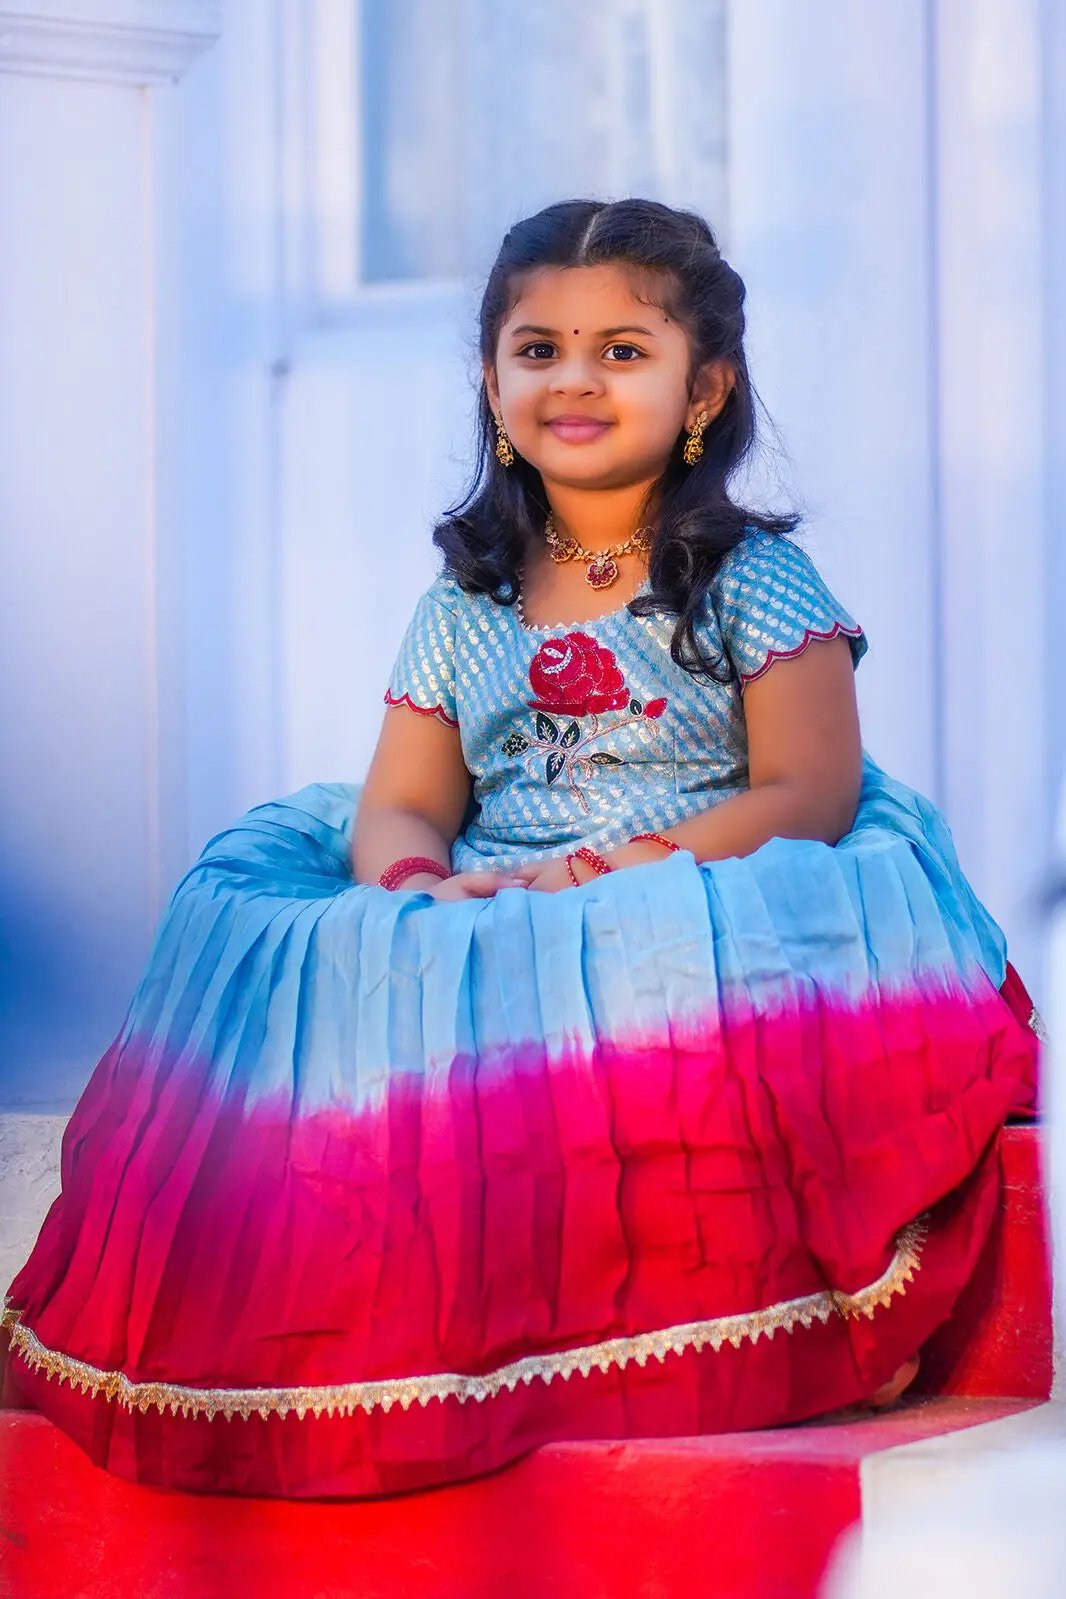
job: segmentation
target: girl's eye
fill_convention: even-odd
[[[533,352],[544,351],[552,352],[556,348],[549,341],[539,341],[522,348],[518,353],[521,356],[532,355],[534,359],[541,359]],[[627,351],[638,359],[643,358],[643,352],[633,345],[624,343],[615,343],[606,348],[612,352],[620,350]],[[627,357],[621,361],[615,361],[611,364],[633,364]]]

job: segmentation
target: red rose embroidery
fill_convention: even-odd
[[[530,665],[529,678],[535,698],[529,702],[531,708],[575,717],[621,709],[629,704],[630,695],[613,652],[599,645],[587,634],[575,632],[542,643]]]
[[[568,788],[584,815],[591,815],[591,806],[582,789],[600,771],[623,766],[626,760],[608,750],[591,747],[630,724],[645,720],[658,721],[669,703],[664,696],[645,703],[631,694],[613,653],[583,631],[545,640],[530,663],[529,679],[535,698],[528,703],[537,714],[529,734],[515,728],[500,745],[503,755],[530,763],[544,760],[543,779],[547,787]],[[582,726],[577,718],[589,718],[591,725]],[[624,713],[612,719],[608,713]]]

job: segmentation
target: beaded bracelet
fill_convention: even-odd
[[[568,875],[573,886],[580,886],[580,882],[573,870],[572,863],[574,859],[580,859],[593,870],[597,876],[605,875],[614,870],[607,861],[597,852],[587,846],[583,846],[577,850],[566,856],[566,864]]]
[[[379,879],[379,885],[390,890],[394,890],[409,877],[417,872],[431,873],[443,881],[452,875],[449,870],[432,858],[412,856],[395,861],[385,870]]]
[[[631,837],[630,842],[633,843],[643,841],[657,842],[671,852],[680,851],[681,846],[662,834],[653,832],[644,832]]]

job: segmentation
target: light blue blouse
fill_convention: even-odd
[[[665,829],[748,787],[747,738],[741,691],[777,659],[797,654],[813,640],[847,636],[855,666],[868,649],[864,632],[826,586],[810,558],[792,540],[753,529],[723,561],[709,592],[698,635],[703,651],[714,657],[724,648],[740,680],[722,684],[687,672],[672,661],[668,648],[677,619],[664,611],[637,618],[625,607],[589,621],[538,628],[525,626],[516,608],[464,592],[454,578],[442,574],[420,598],[399,650],[384,698],[458,727],[465,762],[473,778],[473,813],[452,848],[452,869],[502,868],[533,857],[557,855],[585,843],[604,850],[627,840],[633,833]]]

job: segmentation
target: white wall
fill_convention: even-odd
[[[941,569],[942,793],[963,860],[971,862],[976,885],[1012,934],[1014,963],[1045,1001],[1048,991],[1043,930],[1034,900],[1049,867],[1054,817],[1054,778],[1061,769],[1062,744],[1056,748],[1053,706],[1065,678],[1047,652],[1058,626],[1044,608],[1061,568],[1055,553],[1056,533],[1046,474],[1056,427],[1050,331],[1060,319],[1064,271],[1048,276],[1052,207],[1045,161],[1053,145],[1054,101],[1042,74],[1054,57],[1053,10],[1035,0],[939,0],[931,46],[937,105],[935,152],[938,202],[934,238],[937,304],[938,549]]]
[[[171,885],[211,835],[249,806],[283,790],[277,732],[280,697],[276,602],[276,535],[280,473],[276,427],[285,331],[278,287],[278,145],[275,98],[276,54],[270,7],[257,0],[227,0],[224,35],[173,90],[156,91],[152,166],[157,202],[154,223],[158,358],[158,540],[166,597],[174,618],[164,676],[170,696],[174,734],[166,790],[174,807],[164,874]]]
[[[145,164],[148,105],[138,90],[19,76],[0,78],[0,205],[5,243],[0,253],[0,763],[4,776],[4,831],[0,849],[0,901],[4,923],[6,1000],[0,1019],[0,1059],[19,1074],[18,1094],[47,1105],[117,1027],[154,921],[157,901],[156,584],[152,544],[151,304],[145,274],[151,195]]]
[[[831,0],[797,6],[789,0],[747,0],[730,8],[729,222],[732,257],[749,289],[751,359],[761,393],[791,452],[793,489],[807,511],[806,546],[867,631],[871,647],[857,675],[866,746],[885,768],[933,796],[938,788],[934,453],[931,366],[935,329],[926,239],[931,211],[924,7],[913,2],[878,8]]]
[[[170,745],[168,717],[175,690],[174,603],[157,546],[157,301],[154,278],[153,93],[142,86],[181,71],[213,36],[211,7],[161,3],[155,16],[149,0],[52,4],[0,5],[0,768],[3,774],[0,894],[4,1002],[0,1008],[0,1102],[42,1108],[68,1104],[121,1022],[155,927],[174,855],[163,850],[172,805],[184,803],[180,748]]]

